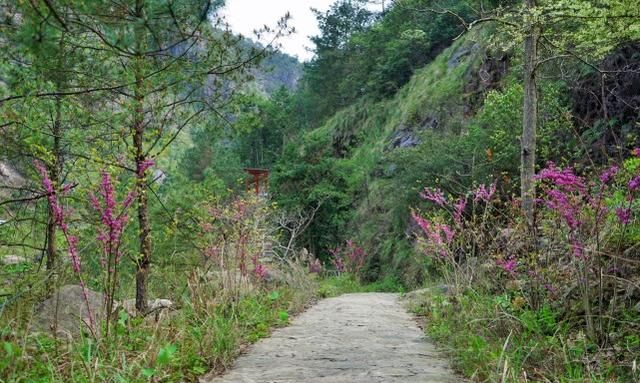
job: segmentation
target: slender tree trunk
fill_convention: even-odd
[[[537,26],[531,25],[524,42],[524,94],[523,117],[523,129],[521,143],[521,189],[522,209],[529,226],[533,228],[534,222],[535,208],[534,204],[535,192],[535,185],[534,181],[535,167],[537,118],[538,114],[537,107],[538,99],[536,83],[537,41],[538,43],[539,30]],[[530,9],[536,6],[536,0],[524,0],[526,6]]]
[[[53,141],[53,145],[52,149],[53,155],[53,161],[48,170],[55,191],[60,190],[60,170],[62,167],[61,140],[61,99],[57,96],[55,103],[55,115],[52,129]],[[49,206],[49,218],[47,224],[47,242],[46,267],[49,271],[54,270],[56,264],[57,254],[57,241],[56,236],[57,228],[57,224],[55,220],[55,215],[51,206]]]
[[[139,313],[147,313],[147,283],[149,271],[152,246],[151,241],[151,232],[148,208],[148,195],[146,189],[147,168],[144,147],[144,135],[145,131],[144,116],[144,91],[143,86],[144,78],[142,70],[143,58],[143,52],[142,31],[140,26],[136,26],[136,38],[137,54],[134,65],[135,78],[134,93],[135,104],[132,128],[136,167],[136,185],[139,232],[139,254],[136,261],[136,308]],[[136,0],[136,17],[142,20],[143,16],[143,0]]]
[[[53,138],[53,145],[52,149],[53,157],[53,162],[49,169],[49,175],[53,183],[53,187],[56,192],[60,190],[63,165],[63,158],[61,142],[62,140],[62,128],[61,124],[62,112],[62,97],[58,95],[55,99],[55,110],[53,123],[51,131]],[[50,271],[54,270],[57,262],[57,237],[56,239],[57,226],[53,209],[49,205],[49,217],[47,225],[46,269]],[[60,39],[57,66],[54,76],[57,92],[61,92],[63,87],[60,71],[64,66],[65,62],[64,53],[64,41],[65,35],[63,33]]]
[[[139,106],[135,109],[134,146],[136,153],[136,178],[137,208],[139,228],[139,255],[136,264],[136,307],[139,312],[143,313],[147,311],[147,281],[149,272],[151,252],[151,233],[148,209],[148,195],[146,189],[146,176],[144,150],[144,128],[142,100],[135,97]]]

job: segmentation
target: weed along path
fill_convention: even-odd
[[[399,302],[397,294],[367,293],[363,294],[350,294],[323,300],[295,319],[290,326],[275,331],[270,338],[262,339],[245,355],[240,357],[233,368],[225,375],[207,382],[211,383],[372,383],[376,382],[393,383],[397,382],[410,383],[460,382],[431,343],[425,339],[424,334]]]

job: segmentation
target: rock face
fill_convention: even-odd
[[[396,383],[463,382],[451,371],[446,361],[426,339],[414,320],[398,302],[397,295],[372,293],[367,294],[348,294],[340,297],[323,300],[294,320],[291,326],[276,330],[270,338],[259,341],[247,355],[240,357],[235,366],[227,375],[212,379],[205,377],[200,382],[213,383],[288,382],[327,383],[371,383],[375,382]]]
[[[12,192],[11,188],[17,188],[25,185],[26,181],[15,168],[0,159],[0,199],[7,198],[11,196]],[[1,219],[5,217],[0,217],[0,221],[4,221]]]
[[[56,329],[56,336],[78,337],[82,333],[91,334],[89,327],[89,309],[95,321],[104,319],[104,309],[105,295],[88,289],[87,292],[89,307],[87,307],[82,287],[78,285],[66,285],[61,288],[51,297],[43,302],[36,308],[32,325],[32,330],[51,333]]]
[[[8,164],[4,162],[0,161],[0,186],[6,186],[17,187],[22,186],[25,182],[24,178],[19,174],[17,170],[16,170]]]
[[[397,128],[390,138],[390,143],[386,149],[389,150],[399,148],[409,148],[417,146],[421,143],[420,132],[437,129],[439,123],[438,118],[434,115],[428,115],[415,125],[402,125]]]

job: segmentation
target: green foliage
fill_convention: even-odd
[[[3,331],[0,353],[0,380],[16,382],[54,382],[67,381],[84,382],[93,379],[108,382],[142,382],[152,378],[164,381],[193,381],[210,370],[223,368],[229,365],[239,352],[239,345],[257,340],[268,335],[270,328],[288,324],[290,312],[295,312],[301,308],[291,305],[297,295],[309,293],[284,287],[278,291],[265,291],[245,296],[237,303],[227,302],[218,306],[208,315],[194,311],[194,307],[187,305],[172,318],[169,323],[163,323],[160,331],[152,324],[130,318],[121,312],[118,324],[121,328],[116,337],[108,340],[87,339],[70,342],[45,336],[19,338],[10,331]],[[27,346],[24,351],[18,344]]]
[[[338,1],[325,14],[317,13],[321,34],[313,39],[316,56],[305,68],[299,96],[309,100],[308,118],[312,121],[323,121],[340,109],[351,105],[361,97],[379,99],[392,96],[407,82],[417,70],[433,59],[464,30],[459,20],[472,21],[476,16],[476,11],[481,8],[489,10],[506,1],[462,1],[405,0],[394,3],[383,15],[370,13],[365,6],[366,1]],[[433,12],[432,9],[441,10],[446,9],[452,12]]]
[[[331,131],[327,129],[319,129],[308,134],[295,144],[290,144],[285,147],[283,155],[275,166],[271,178],[271,184],[274,199],[281,208],[294,211],[300,208],[317,208],[315,218],[305,233],[305,238],[303,244],[309,246],[312,252],[322,254],[339,242],[341,231],[345,226],[351,213],[351,201],[348,192],[349,171],[337,159],[332,156],[331,143]]]
[[[404,292],[404,288],[401,283],[396,277],[390,276],[372,283],[365,283],[359,282],[353,275],[345,274],[324,278],[320,283],[318,290],[318,295],[322,298],[339,296],[344,294],[370,292],[379,292],[400,293]]]
[[[502,379],[509,382],[517,382],[526,373],[529,379],[559,381],[623,382],[631,378],[622,366],[604,365],[597,372],[584,363],[587,351],[593,348],[584,337],[574,337],[565,324],[558,322],[558,311],[545,304],[537,310],[519,307],[513,296],[494,296],[487,292],[467,291],[454,297],[435,293],[414,304],[414,312],[425,316],[427,333],[437,341],[446,345],[454,359],[456,368],[466,375],[473,375],[478,379],[487,380]]]

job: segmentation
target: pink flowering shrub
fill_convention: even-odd
[[[335,269],[339,273],[347,273],[352,274],[358,278],[362,277],[361,273],[362,273],[368,255],[364,249],[356,244],[353,240],[347,240],[345,244],[330,251],[331,253],[331,261]]]
[[[100,223],[98,227],[97,241],[101,244],[101,256],[100,263],[102,267],[102,284],[106,299],[106,324],[105,331],[108,336],[110,327],[111,315],[114,310],[114,299],[118,286],[119,280],[118,269],[122,256],[122,239],[128,220],[127,211],[133,202],[135,196],[133,192],[128,193],[122,202],[118,202],[116,193],[111,175],[103,170],[97,193],[89,193],[89,201],[93,209],[100,216]]]
[[[423,192],[420,193],[421,198],[428,200],[433,202],[439,206],[444,206],[447,202],[443,192],[439,189],[433,188],[425,188]]]
[[[220,276],[224,293],[236,297],[250,285],[251,281],[264,281],[269,275],[269,269],[260,261],[265,249],[268,236],[267,225],[267,219],[269,208],[256,198],[250,197],[239,197],[227,202],[207,203],[200,209],[203,213],[199,221],[198,246],[201,250],[204,265],[213,268]]]
[[[259,255],[257,254],[252,257],[253,271],[252,271],[255,278],[259,280],[263,280],[267,278],[269,274],[269,273],[265,265],[261,264],[259,259]]]
[[[416,244],[421,254],[425,255],[431,264],[435,265],[448,281],[457,284],[465,280],[464,260],[471,258],[478,252],[484,251],[486,247],[484,229],[492,211],[496,195],[496,183],[488,185],[481,185],[464,195],[453,198],[447,199],[442,191],[438,189],[425,188],[420,195],[422,199],[435,203],[429,214],[424,214],[415,209],[411,210],[411,219],[419,229],[416,235]]]
[[[606,342],[608,326],[612,325],[612,316],[627,304],[618,294],[637,285],[638,262],[632,254],[637,254],[635,247],[640,237],[638,222],[640,187],[640,149],[635,156],[618,165],[614,165],[589,175],[581,175],[569,167],[562,167],[550,162],[535,175],[538,185],[535,228],[530,229],[521,215],[518,200],[501,195],[498,199],[496,185],[480,185],[463,195],[447,197],[439,189],[426,188],[421,197],[429,202],[427,211],[411,210],[411,219],[414,224],[415,246],[419,253],[450,283],[461,289],[483,287],[501,293],[506,290],[518,298],[519,306],[538,307],[544,302],[554,302],[558,311],[566,310],[567,318],[582,318],[577,322],[592,341]]]
[[[72,234],[66,219],[67,217],[64,207],[59,198],[60,194],[55,188],[48,171],[44,164],[39,161],[35,161],[35,166],[41,177],[41,181],[49,206],[49,210],[53,217],[55,223],[59,228],[67,242],[68,246],[68,253],[74,273],[78,279],[83,292],[83,297],[87,308],[90,332],[95,336],[97,331],[96,320],[92,311],[89,301],[88,291],[82,275],[80,256],[78,250],[78,237]],[[63,193],[69,192],[70,187],[64,185],[61,189]]]
[[[620,255],[614,254],[622,249],[620,242],[614,246],[615,236],[620,237],[634,221],[634,212],[637,208],[637,195],[634,180],[638,179],[637,158],[633,158],[624,163],[622,169],[618,166],[609,167],[591,180],[579,176],[570,168],[560,168],[550,162],[536,177],[541,183],[542,201],[540,216],[543,220],[543,235],[553,238],[564,238],[567,256],[557,256],[557,264],[564,265],[568,270],[572,269],[581,295],[587,334],[593,340],[605,335],[597,333],[597,329],[601,329],[608,320],[593,313],[615,310],[615,300],[608,296],[620,277],[617,266],[610,267],[612,260],[619,259]],[[614,306],[609,306],[604,302],[614,302]],[[553,221],[556,225],[550,226]]]

